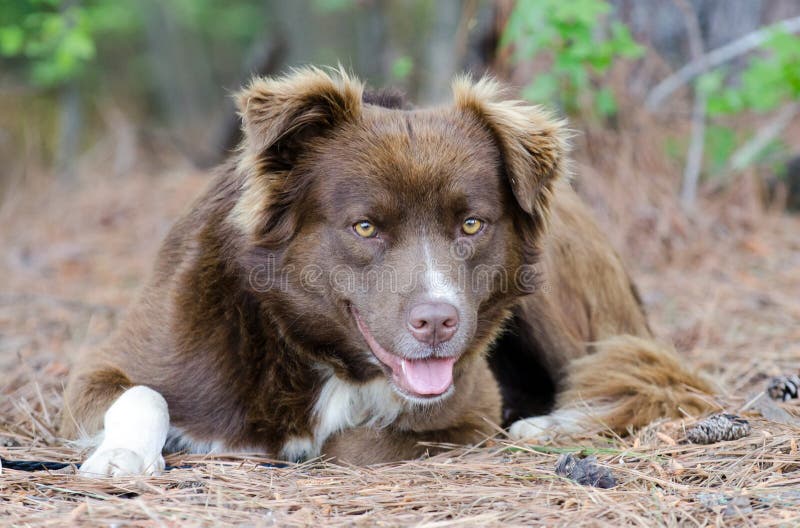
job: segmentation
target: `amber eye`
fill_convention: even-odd
[[[371,223],[367,221],[360,221],[353,225],[353,229],[360,237],[365,238],[374,238],[377,234],[377,228]]]
[[[472,235],[476,234],[481,230],[483,226],[483,222],[476,218],[470,217],[465,220],[462,224],[461,228],[463,232],[468,235]]]

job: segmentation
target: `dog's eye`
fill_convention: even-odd
[[[371,223],[367,221],[360,221],[353,225],[353,229],[360,237],[365,238],[374,238],[377,234],[377,228]]]
[[[464,233],[468,235],[472,235],[476,234],[481,230],[483,226],[483,222],[476,218],[470,217],[465,220],[462,224],[461,228]]]

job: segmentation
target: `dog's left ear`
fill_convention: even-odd
[[[521,209],[533,217],[540,229],[546,223],[554,183],[567,172],[568,135],[563,121],[553,117],[541,107],[523,102],[503,99],[503,92],[496,81],[486,78],[473,83],[469,78],[461,77],[452,82],[455,106],[479,118],[494,136],[497,141],[505,171],[515,198]]]

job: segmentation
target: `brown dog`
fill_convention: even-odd
[[[619,259],[565,181],[567,141],[563,125],[538,108],[503,99],[494,81],[455,80],[452,106],[408,111],[396,99],[365,94],[361,83],[341,72],[330,74],[310,67],[279,79],[257,79],[237,97],[246,137],[240,150],[168,236],[159,255],[155,273],[114,336],[77,365],[68,386],[62,433],[67,436],[98,435],[99,446],[81,469],[88,474],[154,473],[163,467],[162,449],[256,451],[291,461],[324,455],[358,464],[412,458],[427,450],[419,442],[473,443],[495,432],[492,424],[506,423],[513,437],[539,439],[603,429],[621,432],[661,417],[705,411],[708,385],[682,366],[670,350],[654,343],[634,288]]]

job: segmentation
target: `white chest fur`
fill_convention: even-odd
[[[403,409],[403,402],[391,387],[386,379],[381,378],[365,384],[355,384],[341,379],[331,371],[326,369],[323,373],[325,381],[313,408],[314,431],[313,438],[301,437],[293,437],[287,441],[281,451],[281,457],[291,460],[297,460],[319,456],[324,443],[331,435],[343,430],[359,426],[384,427],[393,422]]]

